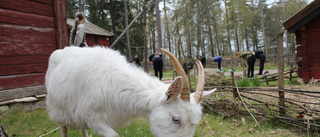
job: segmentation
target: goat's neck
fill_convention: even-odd
[[[158,87],[151,86],[153,85],[137,88],[139,89],[133,89],[132,91],[128,91],[129,94],[131,94],[128,99],[128,103],[131,114],[136,116],[137,117],[141,116],[148,117],[148,116],[152,110],[154,108],[158,106],[165,100],[165,95],[166,87],[163,83],[159,83],[162,84],[157,86]]]

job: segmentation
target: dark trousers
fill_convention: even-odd
[[[219,60],[218,63],[218,69],[221,70],[221,60]]]
[[[264,55],[260,57],[260,63],[259,74],[263,75],[261,74],[263,74],[264,65],[266,57]]]
[[[155,60],[154,58],[153,65],[156,78],[157,77],[161,80],[163,75],[163,71],[162,73],[163,69],[163,62],[161,58],[156,58]],[[158,75],[159,72],[159,77]]]
[[[251,77],[253,77],[254,69],[255,62],[256,58],[257,57],[253,55],[251,56],[247,59],[248,69],[248,75],[247,73],[249,79],[250,76]]]

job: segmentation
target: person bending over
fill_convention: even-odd
[[[151,64],[153,64],[155,75],[157,77],[161,80],[163,75],[163,61],[161,57],[162,57],[162,53],[161,52],[157,52],[153,54],[152,53],[149,57],[149,62],[150,60]],[[159,72],[159,76],[158,74]]]
[[[254,53],[256,57],[256,58],[260,59],[260,63],[259,72],[257,75],[263,75],[264,64],[266,59],[266,56],[264,54],[264,50],[258,50],[254,52]]]
[[[221,63],[223,59],[222,56],[218,56],[213,58],[214,62],[218,62],[218,68],[221,72],[222,63]]]
[[[248,73],[247,74],[248,78],[252,78],[254,76],[253,72],[254,74],[254,68],[256,57],[253,52],[247,51],[249,52],[243,52],[241,51],[236,54],[238,58],[243,58],[241,59],[247,60]]]

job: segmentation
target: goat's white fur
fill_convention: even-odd
[[[182,101],[179,96],[181,89],[182,81],[181,77],[176,78],[172,84],[166,84],[160,81],[155,77],[150,76],[141,69],[127,62],[125,58],[117,51],[108,48],[100,47],[89,48],[67,47],[53,52],[49,60],[49,64],[46,76],[47,102],[46,102],[49,115],[52,120],[60,124],[62,135],[66,137],[67,131],[66,126],[72,129],[81,129],[83,136],[87,136],[86,129],[90,128],[95,132],[104,137],[114,137],[119,135],[114,131],[126,124],[129,120],[139,117],[148,117],[150,124],[150,128],[154,136],[161,137],[192,137],[195,129],[201,118],[201,108],[200,104],[196,103],[192,95],[190,97],[190,102]],[[209,95],[215,91],[214,90],[203,92],[202,98]],[[178,124],[174,123],[173,119],[181,120]]]

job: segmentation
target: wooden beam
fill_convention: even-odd
[[[66,0],[54,0],[54,4],[55,22],[56,35],[57,47],[59,49],[61,49],[68,45],[69,45],[68,36],[67,22],[66,11]]]
[[[53,8],[52,5],[48,5],[46,4],[33,1],[27,0],[12,0],[8,1],[0,0],[0,8],[5,9],[22,12],[25,13],[30,13],[34,14],[47,16],[52,17],[54,16]]]
[[[0,90],[0,100],[1,102],[4,101],[20,98],[33,96],[35,95],[46,94],[45,86],[44,85],[40,85],[38,86],[33,86],[29,87],[19,88],[4,90]]]
[[[39,15],[28,13],[24,13],[16,11],[8,10],[4,9],[0,9],[0,13],[1,23],[12,24],[24,25],[37,27],[54,28],[54,18],[52,17],[50,17]]]
[[[31,74],[16,75],[8,76],[0,76],[0,94],[2,98],[2,95],[6,95],[5,94],[1,94],[2,91],[1,90],[11,89],[19,87],[23,87],[39,85],[43,85],[45,80],[44,81],[45,75],[45,73],[35,73]]]

